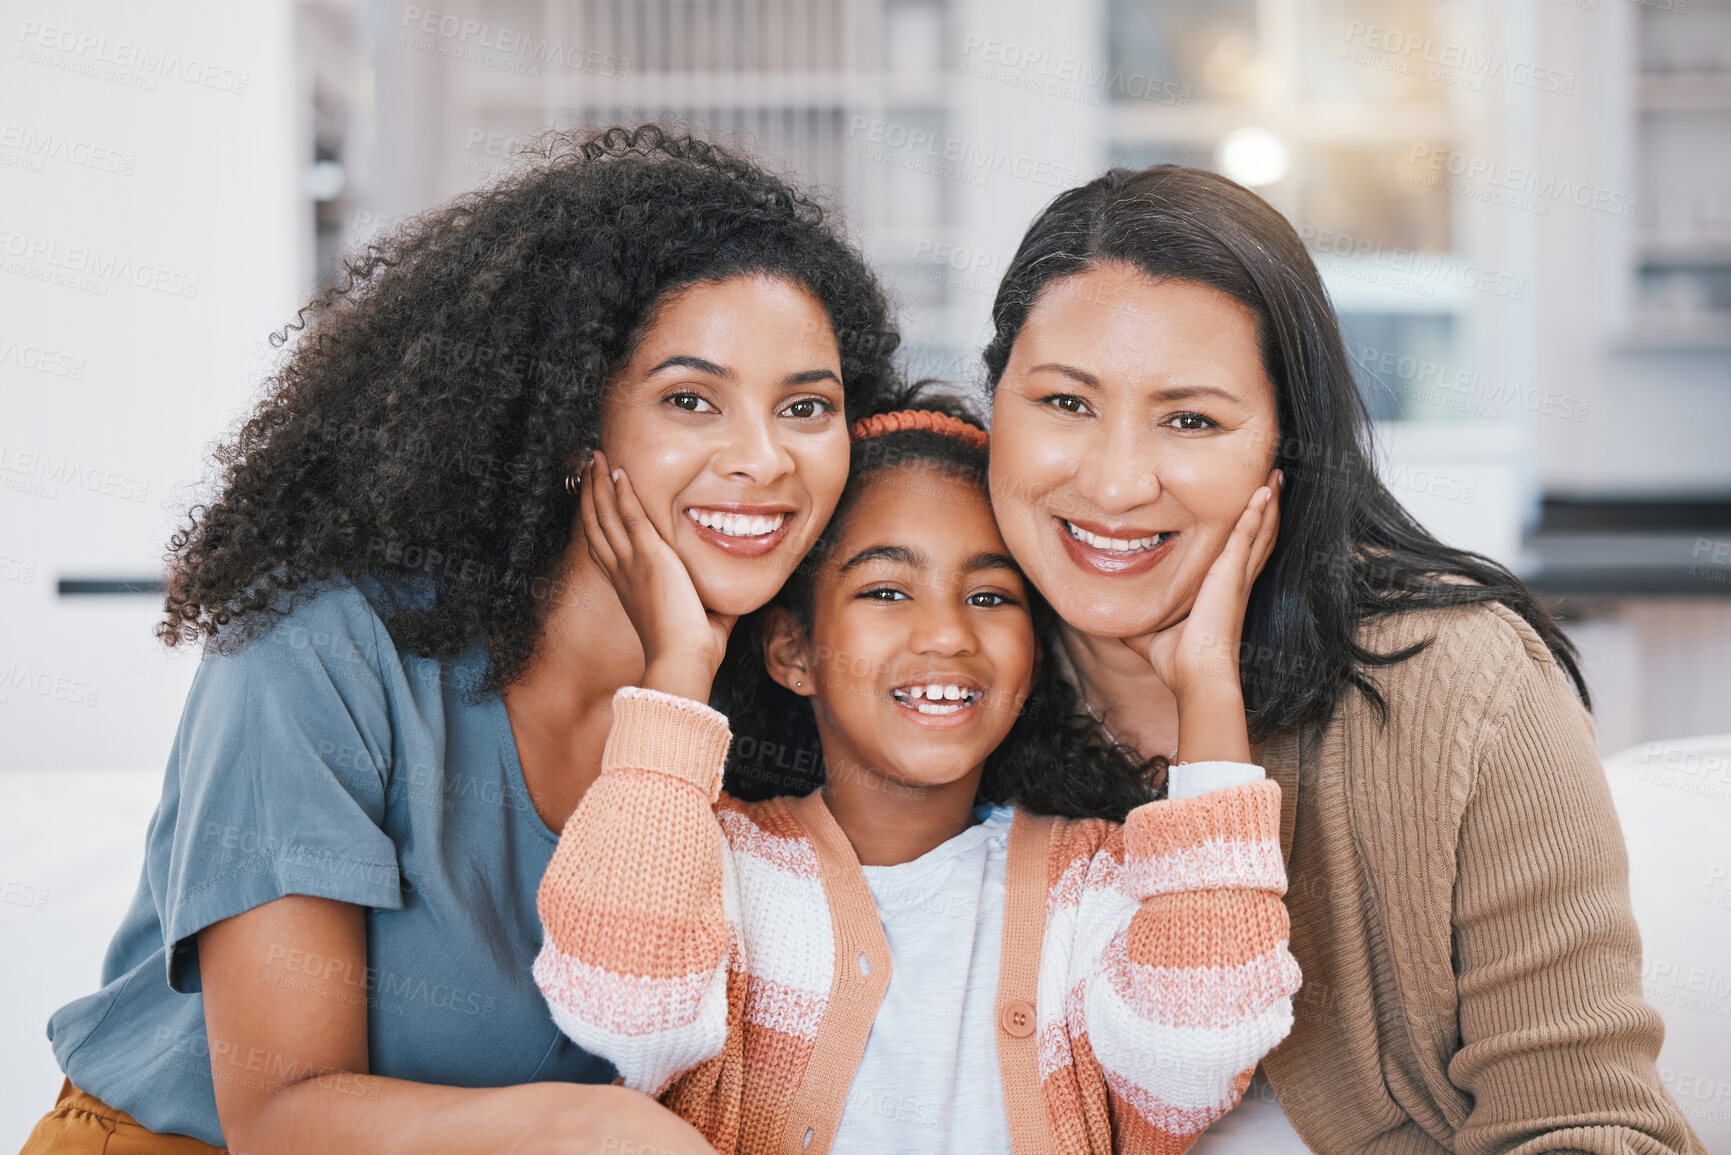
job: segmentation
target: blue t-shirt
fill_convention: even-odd
[[[290,613],[230,654],[206,654],[190,691],[149,831],[142,883],[104,959],[101,989],[56,1011],[47,1027],[56,1057],[73,1084],[154,1129],[222,1145],[212,1079],[280,1081],[287,1073],[270,1056],[207,1040],[195,937],[199,929],[291,893],[341,900],[366,908],[367,966],[356,972],[314,955],[285,950],[268,965],[271,982],[366,1005],[371,1073],[434,1084],[475,1087],[542,1081],[608,1082],[613,1067],[570,1042],[553,1022],[530,971],[543,939],[534,897],[558,840],[532,807],[501,695],[472,692],[486,666],[481,642],[459,659],[436,660],[398,652],[375,609],[379,587],[336,582],[297,598]]]

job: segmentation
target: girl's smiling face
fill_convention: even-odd
[[[883,469],[868,480],[815,579],[811,629],[802,631],[785,610],[772,615],[766,639],[770,673],[778,682],[812,700],[829,776],[862,775],[899,787],[947,786],[981,770],[988,755],[1003,741],[1027,697],[1038,657],[1025,584],[1002,539],[982,486],[925,462]]]
[[[850,441],[843,410],[840,352],[824,307],[808,290],[785,279],[749,275],[691,286],[662,301],[625,365],[611,378],[602,414],[601,443],[611,465],[624,469],[650,521],[683,561],[705,607],[735,615],[760,608],[780,588],[826,524],[846,482]]]

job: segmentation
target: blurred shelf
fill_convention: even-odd
[[[1721,566],[1703,566],[1690,560],[1694,539],[1649,537],[1633,543],[1615,539],[1529,540],[1526,546],[1529,558],[1536,556],[1518,575],[1542,597],[1583,596],[1625,597],[1648,596],[1731,597],[1731,569]]]
[[[1669,351],[1731,351],[1731,314],[1717,314],[1668,316],[1648,314],[1635,316],[1629,329],[1615,345],[1620,350],[1638,352]]]
[[[1639,242],[1638,252],[1641,263],[1647,266],[1693,266],[1712,267],[1731,264],[1731,236],[1704,236],[1692,238],[1644,238]]]
[[[1731,497],[1682,497],[1674,499],[1574,499],[1546,497],[1539,528],[1526,540],[1521,575],[1541,595],[1731,597],[1731,573],[1726,542],[1731,538]]]
[[[1731,109],[1731,74],[1700,73],[1666,76],[1648,74],[1640,77],[1638,84],[1638,104],[1643,111],[1672,112],[1714,111]]]
[[[149,577],[97,578],[91,577],[60,577],[56,584],[56,594],[61,597],[86,596],[145,595],[155,597],[161,597],[166,590],[166,582],[163,578]]]
[[[1552,492],[1542,499],[1540,532],[1579,534],[1610,533],[1674,533],[1689,530],[1707,531],[1721,539],[1731,532],[1731,495],[1686,495],[1596,497]]]

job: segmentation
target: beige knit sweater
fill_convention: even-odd
[[[1359,694],[1349,693],[1326,729],[1303,740],[1289,735],[1260,747],[1257,758],[1283,789],[1282,842],[1288,861],[1292,948],[1304,974],[1293,1033],[1263,1064],[1282,1107],[1307,1144],[1321,1152],[1698,1152],[1703,1148],[1660,1083],[1655,1063],[1663,1025],[1640,988],[1641,946],[1629,902],[1627,857],[1588,717],[1540,638],[1514,613],[1498,604],[1398,614],[1366,627],[1363,642],[1385,653],[1432,636],[1423,654],[1375,674],[1390,709],[1386,727]]]

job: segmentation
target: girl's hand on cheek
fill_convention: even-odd
[[[1188,615],[1174,626],[1125,641],[1145,656],[1179,702],[1179,762],[1216,759],[1249,760],[1238,658],[1245,613],[1251,588],[1271,552],[1278,533],[1278,504],[1276,493],[1282,480],[1279,470],[1271,471],[1267,484],[1253,493],[1221,552],[1210,567]]]
[[[640,639],[647,660],[643,686],[702,702],[708,699],[735,617],[709,612],[704,606],[682,561],[650,521],[623,471],[611,471],[604,455],[598,450],[584,470],[579,502],[588,552],[609,578]]]

